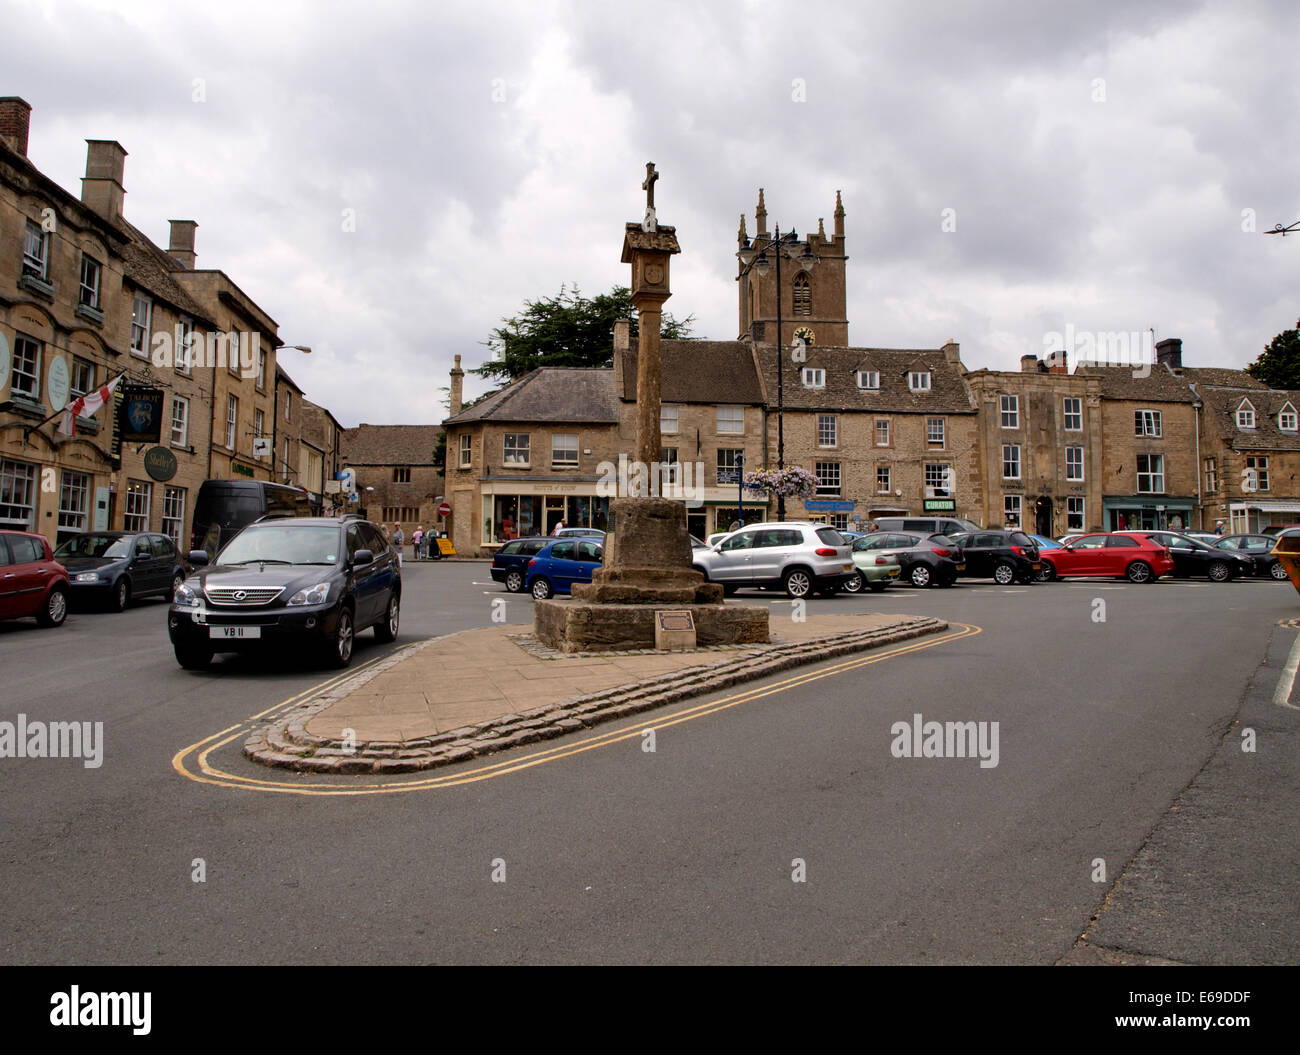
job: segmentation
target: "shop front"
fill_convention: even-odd
[[[1260,533],[1265,527],[1300,523],[1300,502],[1284,501],[1251,500],[1229,503],[1229,526],[1228,530],[1229,534],[1250,533]]]
[[[597,480],[543,482],[490,481],[483,484],[480,544],[490,552],[511,539],[533,535],[550,535],[561,523],[566,527],[587,527],[608,531],[609,499],[596,494]]]
[[[1198,529],[1193,517],[1195,499],[1190,497],[1114,496],[1103,496],[1103,511],[1105,530],[1110,531],[1130,531],[1153,530],[1184,531]]]

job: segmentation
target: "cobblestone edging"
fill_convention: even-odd
[[[359,741],[353,745],[307,732],[305,726],[313,717],[378,674],[440,639],[434,639],[399,652],[378,666],[278,718],[249,737],[241,749],[245,757],[267,765],[299,771],[344,774],[374,774],[412,772],[462,762],[480,756],[555,737],[774,674],[801,665],[868,650],[945,630],[949,625],[940,619],[916,617],[879,627],[786,644],[743,647],[743,654],[733,661],[714,666],[694,666],[649,679],[604,690],[427,737],[402,742]]]

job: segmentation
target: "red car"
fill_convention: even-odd
[[[66,568],[54,561],[50,545],[42,535],[13,531],[0,531],[0,618],[16,618],[34,616],[41,626],[60,627],[66,619],[68,608],[69,582]]]
[[[1060,548],[1040,550],[1039,557],[1042,564],[1040,579],[1045,582],[1070,577],[1123,577],[1134,583],[1153,582],[1161,576],[1171,574],[1175,567],[1173,558],[1167,549],[1150,539],[1119,533],[1084,534]]]

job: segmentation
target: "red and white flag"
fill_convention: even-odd
[[[112,399],[113,393],[124,374],[120,374],[108,384],[77,398],[65,407],[57,431],[63,435],[71,437],[76,435],[76,417],[81,416],[91,416]]]

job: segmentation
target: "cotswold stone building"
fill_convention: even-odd
[[[444,528],[436,510],[444,495],[443,474],[435,467],[434,458],[441,429],[435,425],[363,425],[343,430],[341,436],[341,465],[355,471],[359,508],[349,505],[348,510],[362,511],[369,520],[382,524],[390,531],[400,526],[408,542],[415,527],[438,531]]]

